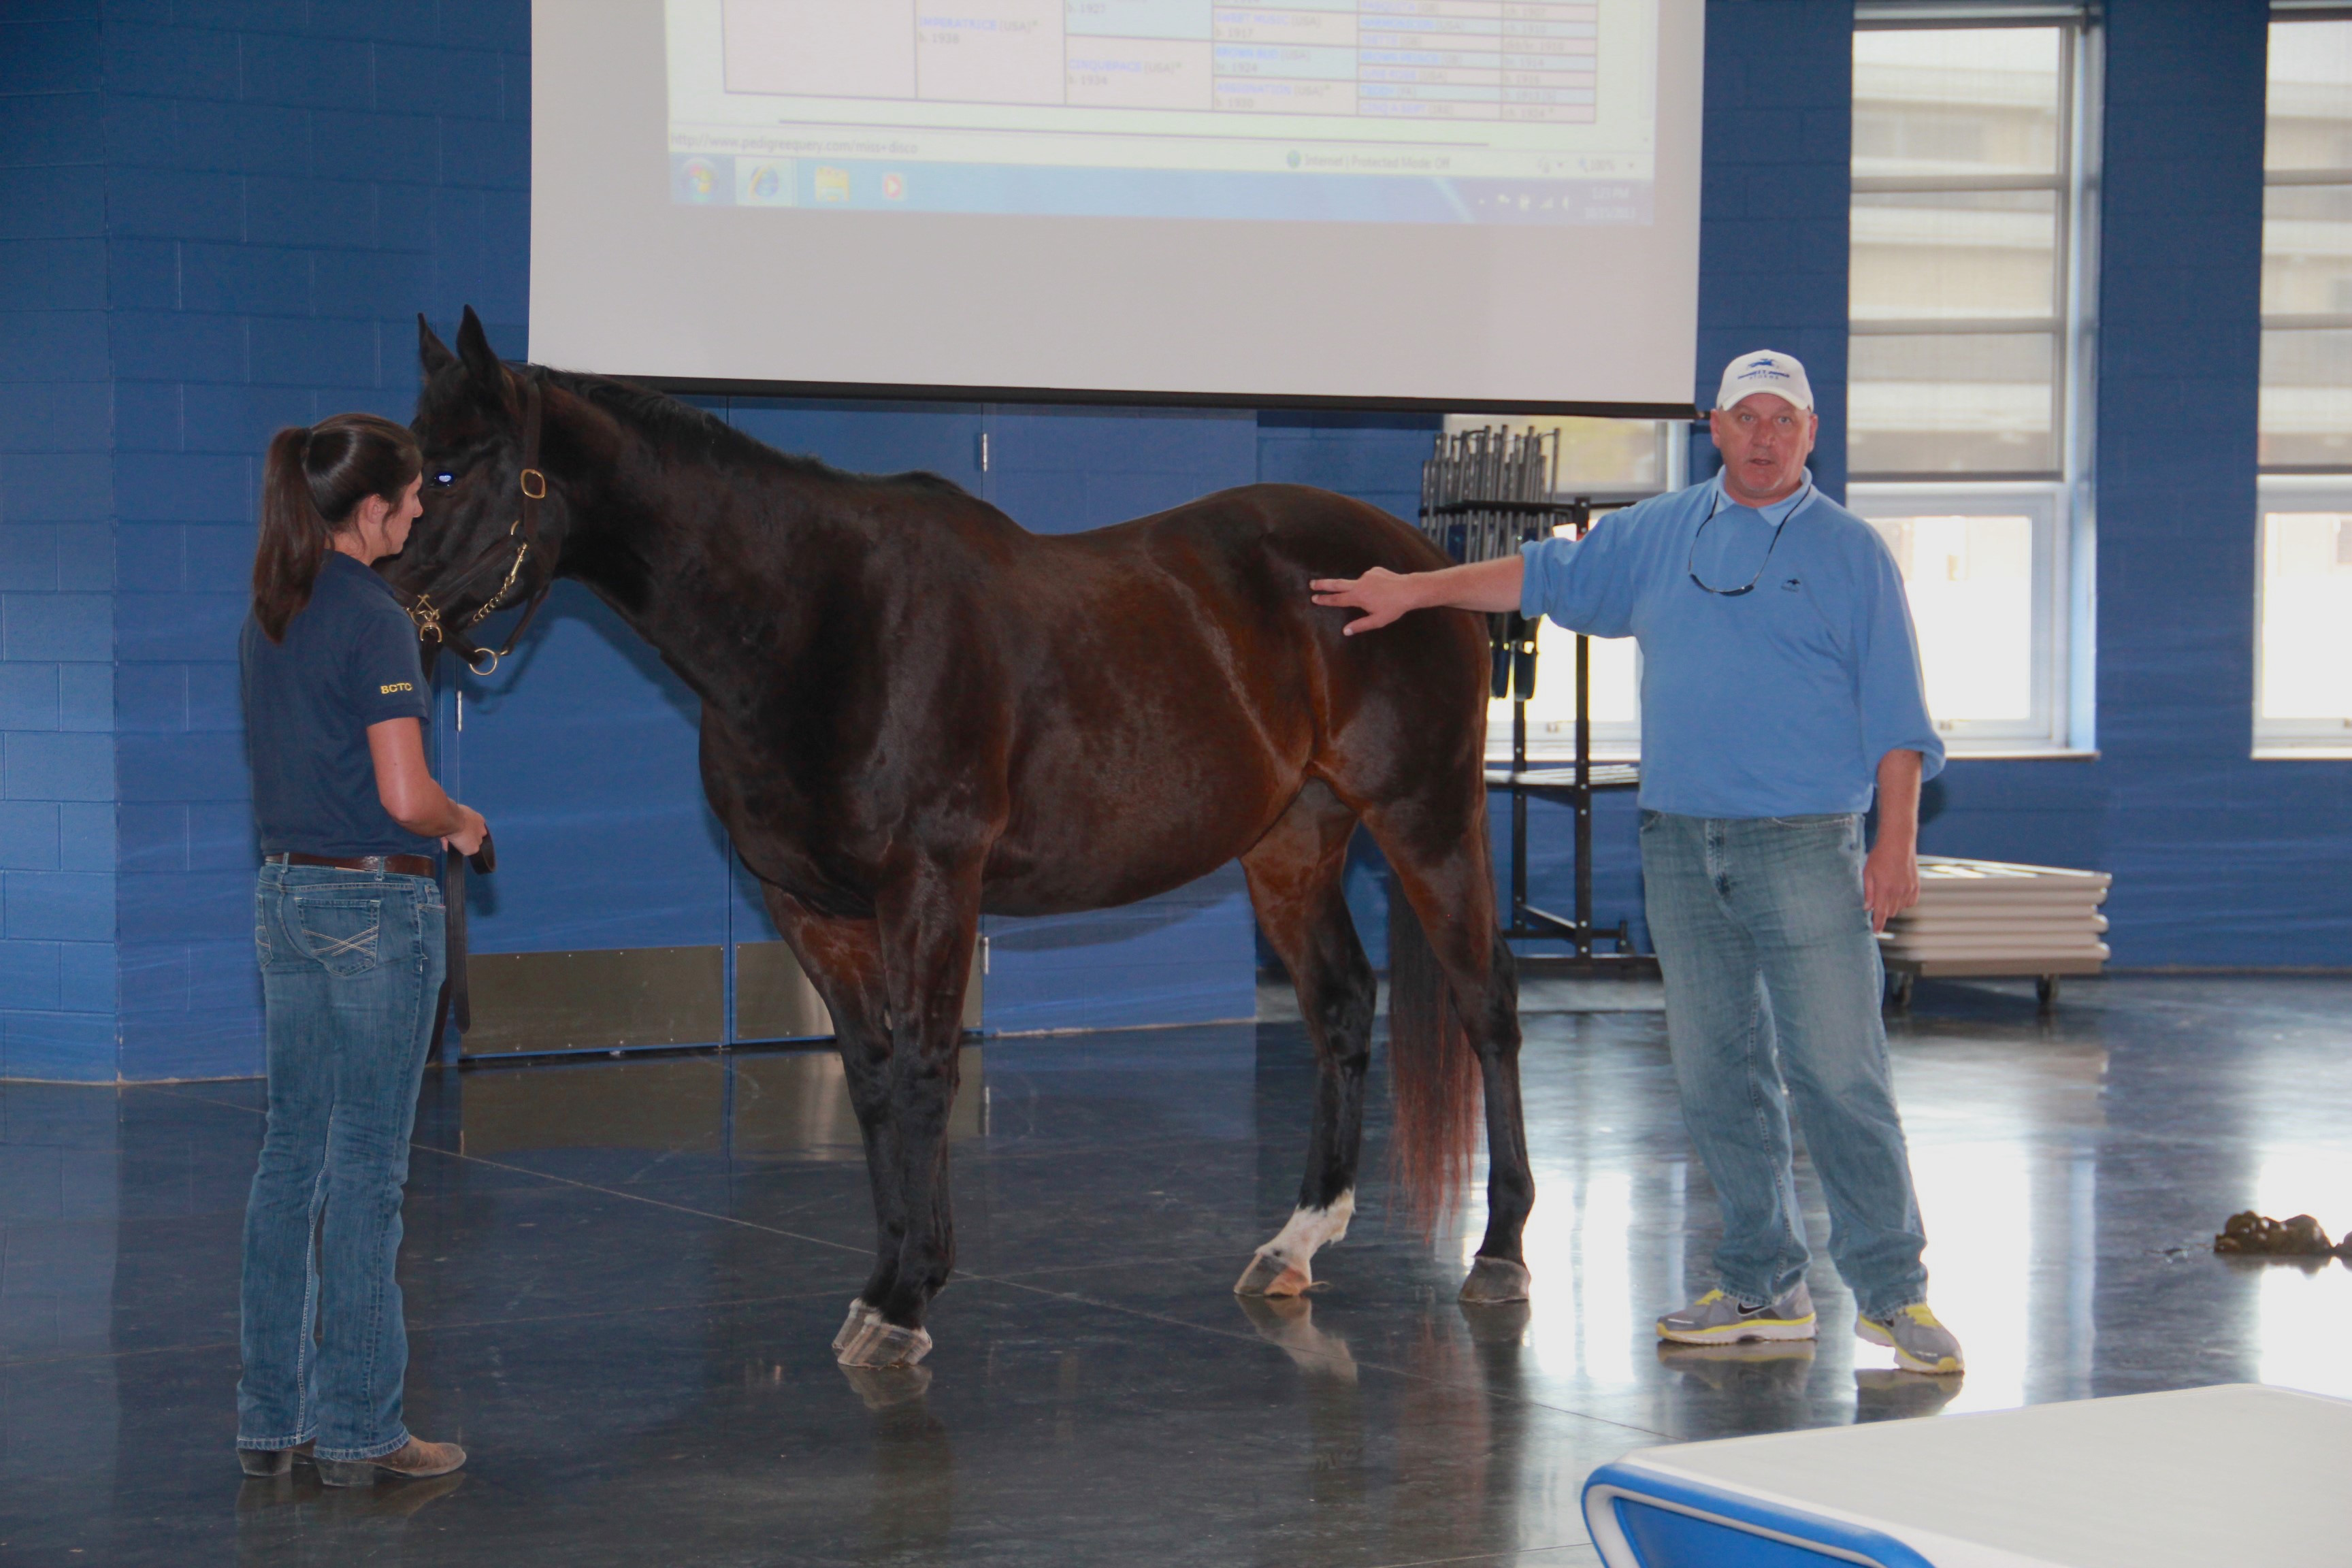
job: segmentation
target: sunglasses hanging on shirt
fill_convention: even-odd
[[[1686,565],[1686,574],[1692,583],[1709,594],[1726,597],[1737,597],[1749,593],[1757,584],[1769,563],[1782,530],[1810,499],[1814,487],[1809,479],[1802,491],[1775,527],[1764,557],[1748,581],[1738,587],[1717,587],[1704,581],[1696,571],[1696,549],[1700,538],[1726,504],[1727,493],[1718,485],[1714,503],[1694,535]]]

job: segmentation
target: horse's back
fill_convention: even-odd
[[[1003,859],[1052,883],[1050,845],[1075,821],[1094,842],[1133,845],[1144,882],[1172,886],[1248,847],[1310,777],[1325,777],[1347,798],[1370,803],[1425,787],[1434,770],[1474,781],[1484,731],[1485,636],[1475,616],[1456,612],[1419,613],[1370,635],[1344,635],[1352,613],[1314,605],[1308,584],[1317,578],[1438,569],[1445,559],[1416,531],[1379,509],[1332,492],[1290,485],[1255,485],[1216,493],[1163,512],[1082,534],[1034,537],[1037,549],[1016,552],[991,589],[1015,674],[1013,809]],[[1057,887],[1045,897],[1055,903],[1076,890]]]

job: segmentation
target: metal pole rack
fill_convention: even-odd
[[[1526,704],[1535,692],[1537,626],[1515,612],[1488,616],[1493,664],[1491,696],[1512,699],[1512,748],[1509,767],[1486,769],[1486,786],[1510,796],[1509,939],[1565,942],[1581,968],[1654,970],[1654,958],[1634,952],[1628,921],[1608,930],[1596,929],[1592,906],[1592,800],[1597,792],[1638,788],[1638,763],[1594,763],[1591,755],[1590,638],[1575,637],[1574,741],[1571,765],[1529,766]],[[1581,540],[1597,512],[1611,509],[1586,497],[1560,500],[1555,494],[1559,434],[1484,429],[1438,436],[1435,450],[1423,468],[1420,529],[1454,561],[1465,563],[1501,558],[1565,525]],[[1573,811],[1573,913],[1565,916],[1534,906],[1528,899],[1528,802],[1532,798],[1566,805]],[[1596,952],[1596,943],[1606,942],[1614,951]]]

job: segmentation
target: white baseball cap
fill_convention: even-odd
[[[1736,358],[1725,370],[1714,407],[1728,410],[1747,396],[1765,392],[1783,398],[1796,407],[1810,412],[1815,405],[1804,367],[1794,356],[1770,350],[1759,350]]]

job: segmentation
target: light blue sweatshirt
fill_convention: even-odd
[[[1704,817],[1745,818],[1862,812],[1871,805],[1879,759],[1897,748],[1920,752],[1926,778],[1941,771],[1945,751],[1926,709],[1916,643],[1899,571],[1883,540],[1868,523],[1814,490],[1810,471],[1797,495],[1761,511],[1732,502],[1717,479],[1605,515],[1580,542],[1556,537],[1525,545],[1522,613],[1598,637],[1635,636],[1642,648],[1643,806],[1662,812]],[[1745,595],[1711,594],[1692,581],[1721,589],[1755,584]]]

